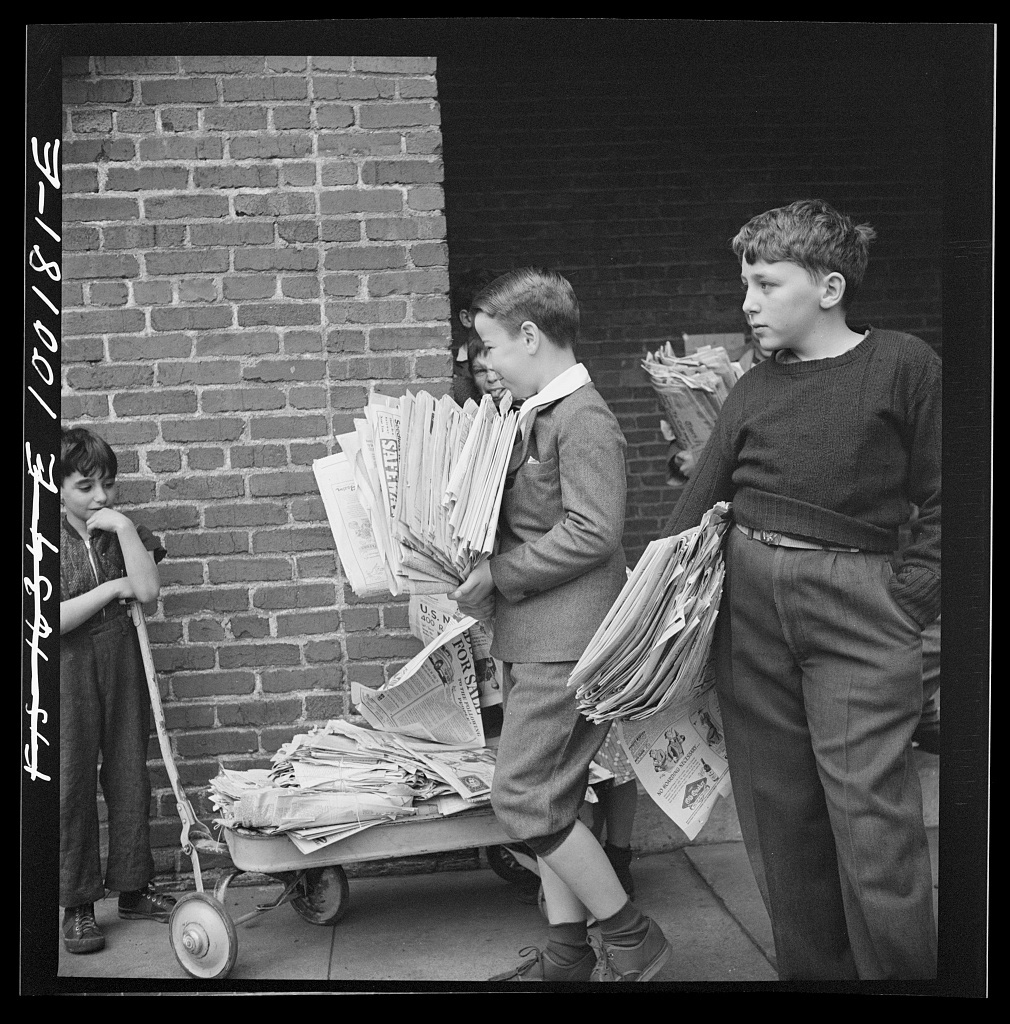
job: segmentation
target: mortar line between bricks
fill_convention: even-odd
[[[735,915],[726,902],[707,880],[697,867],[689,855],[682,849],[676,852],[681,854],[693,873],[701,882],[720,906],[736,925],[744,936],[749,940],[759,953],[777,973],[777,966],[774,957],[769,956],[762,945],[740,919]]]

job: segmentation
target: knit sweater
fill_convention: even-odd
[[[903,610],[924,627],[940,612],[941,490],[941,360],[922,340],[904,333],[872,330],[856,347],[836,357],[804,361],[766,360],[745,374],[732,389],[720,413],[717,425],[669,522],[667,531],[673,535],[697,524],[703,513],[717,501],[732,501],[734,521],[746,527],[777,532],[867,551],[890,552],[897,548],[899,528],[908,522],[913,503],[920,511],[900,572],[891,580],[892,595]]]

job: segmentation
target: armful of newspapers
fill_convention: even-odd
[[[437,400],[425,392],[407,393],[400,398],[371,394],[362,418],[354,419],[355,431],[336,437],[342,451],[312,463],[344,573],[357,597],[373,597],[385,594],[445,594],[455,591],[493,551],[506,470],[517,427],[517,413],[511,410],[511,395],[504,397],[497,409],[489,395],[478,405],[469,399],[462,408],[446,395]]]

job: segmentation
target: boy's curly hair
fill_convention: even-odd
[[[91,476],[97,469],[106,477],[115,478],[118,470],[118,460],[112,448],[103,438],[83,427],[62,427],[61,432],[61,452],[59,470],[59,482],[61,486],[64,480],[75,472],[79,472],[84,476]]]
[[[745,259],[748,263],[788,261],[800,266],[811,275],[836,272],[844,277],[846,286],[842,301],[846,306],[851,302],[863,279],[867,268],[869,244],[877,235],[869,224],[856,225],[851,218],[839,212],[823,200],[813,199],[799,201],[767,211],[753,218],[743,226],[731,242],[732,250],[738,259]]]
[[[533,321],[557,347],[576,349],[579,337],[580,318],[579,307],[572,285],[563,275],[551,269],[539,267],[526,267],[511,271],[497,278],[475,296],[471,308],[475,313],[479,311],[496,320],[511,334],[515,334],[525,320]]]

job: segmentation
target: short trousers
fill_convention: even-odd
[[[577,817],[588,785],[589,765],[606,737],[610,723],[593,724],[578,711],[575,688],[566,685],[575,662],[552,663],[505,664],[503,676],[504,720],[499,744],[491,797],[492,806],[504,830],[513,838],[524,841],[553,835],[573,825]]]

